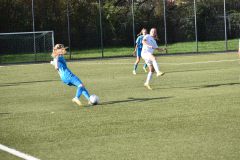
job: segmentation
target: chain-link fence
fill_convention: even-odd
[[[167,47],[166,54],[183,53],[216,52],[229,51],[238,50],[238,40],[240,36],[240,0],[234,0],[146,0],[61,0],[52,1],[42,0],[22,0],[12,1],[4,0],[0,2],[1,21],[0,28],[0,33],[13,32],[53,31],[54,35],[55,43],[62,43],[69,47],[69,52],[68,59],[93,58],[123,56],[131,56],[134,49],[134,43],[139,33],[143,27],[149,30],[154,26],[158,29],[159,38],[158,45]],[[7,63],[16,62],[6,57],[15,55],[17,51],[9,53],[3,50],[7,50],[7,45],[1,45],[0,63]],[[51,60],[49,52],[44,59],[37,55],[32,61]],[[24,54],[39,54],[34,51],[35,46],[33,46],[33,51]],[[37,43],[29,43],[35,45]],[[20,58],[17,62],[21,62]]]

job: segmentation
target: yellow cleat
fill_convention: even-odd
[[[157,75],[157,77],[162,76],[166,73],[162,72],[158,72]]]
[[[147,89],[152,90],[152,89],[148,83],[144,83],[144,85]]]
[[[72,99],[72,102],[78,104],[76,105],[82,106],[82,104],[79,99],[75,97],[75,98]]]
[[[88,101],[88,105],[94,105],[89,101]]]

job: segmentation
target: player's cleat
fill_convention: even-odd
[[[144,83],[144,85],[147,89],[152,90],[152,89],[148,83]]]
[[[144,66],[143,69],[146,73],[147,71],[145,67]]]
[[[133,71],[133,75],[136,75],[136,71],[134,69]]]
[[[162,76],[166,73],[162,72],[158,72],[157,75],[157,77]]]
[[[93,105],[90,101],[89,99],[88,104],[89,105]]]
[[[72,99],[72,102],[76,103],[77,105],[82,106],[82,104],[79,99],[75,97],[75,98]]]

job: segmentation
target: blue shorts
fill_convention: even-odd
[[[137,57],[141,58],[141,56],[142,48],[137,48]]]

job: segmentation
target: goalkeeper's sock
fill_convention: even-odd
[[[91,99],[90,98],[90,97],[89,93],[86,88],[84,88],[82,92],[82,93],[87,100]]]
[[[77,98],[81,98],[79,97],[81,96],[83,91],[83,87],[82,86],[78,86],[77,89],[75,97]]]
[[[146,69],[147,68],[147,64],[145,63],[143,67]]]
[[[134,71],[136,71],[138,66],[138,64],[136,62],[134,65]]]
[[[143,69],[146,73],[147,71],[146,67],[147,69],[147,64],[145,63],[143,67]]]
[[[77,89],[76,96],[74,97],[81,98],[79,97],[83,94],[86,99],[89,100],[90,96],[86,88],[81,86],[80,85]]]

